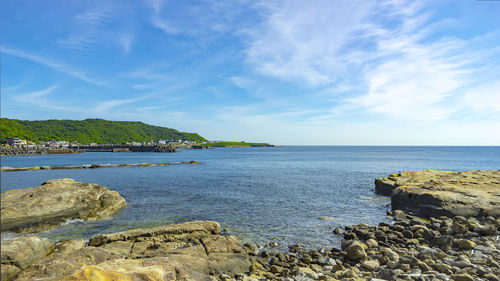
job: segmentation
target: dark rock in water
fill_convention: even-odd
[[[6,191],[1,194],[1,230],[32,231],[46,230],[57,226],[66,221],[75,219],[92,220],[107,218],[113,215],[121,209],[126,206],[126,200],[115,191],[111,191],[106,187],[95,184],[76,182],[71,179],[58,179],[54,180],[50,180],[35,188],[15,189]]]

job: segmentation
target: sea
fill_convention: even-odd
[[[454,171],[485,169],[500,169],[500,147],[463,147],[309,146],[284,146],[278,147],[220,148],[205,150],[181,150],[177,153],[122,153],[90,152],[69,155],[11,156],[1,157],[1,165],[12,167],[147,163],[176,163],[193,160],[198,161],[199,165],[182,164],[169,166],[68,170],[39,170],[1,173],[1,192],[11,189],[35,187],[50,179],[71,178],[83,182],[96,183],[117,191],[126,199],[129,205],[111,219],[88,222],[78,220],[70,221],[51,231],[39,234],[53,241],[74,238],[89,238],[102,233],[110,233],[137,228],[150,227],[195,220],[210,220],[220,222],[224,234],[237,236],[245,242],[252,241],[264,246],[273,241],[283,248],[296,244],[315,249],[339,246],[340,237],[332,232],[335,228],[358,223],[377,224],[382,221],[388,221],[386,213],[390,208],[390,197],[376,195],[374,191],[374,180],[399,171],[432,169]],[[9,239],[17,235],[12,233],[2,233],[2,239]]]

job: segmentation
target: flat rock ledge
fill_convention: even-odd
[[[126,206],[126,200],[115,191],[110,190],[106,187],[95,184],[76,182],[72,179],[55,179],[48,181],[37,187],[33,188],[16,189],[6,191],[1,194],[1,231],[30,232],[36,232],[49,230],[68,220],[78,219],[87,220],[96,220],[110,217]]]
[[[479,170],[460,172],[454,172],[430,170],[423,171],[405,171],[400,174],[393,174],[385,178],[375,179],[375,188],[377,193],[391,196],[391,205],[394,210],[402,210],[423,217],[455,216],[476,217],[484,217],[489,216],[500,217],[500,170]]]
[[[150,280],[217,280],[216,276],[223,274],[233,275],[239,272],[246,272],[252,263],[249,255],[238,239],[234,237],[220,235],[220,226],[217,222],[205,221],[197,221],[144,229],[138,229],[111,234],[105,234],[92,238],[87,245],[80,239],[61,241],[51,247],[44,244],[37,249],[22,238],[2,243],[2,281],[13,280]],[[23,257],[13,256],[9,259],[5,258],[3,248],[15,244],[19,252],[27,252]],[[40,253],[26,260],[29,251]]]

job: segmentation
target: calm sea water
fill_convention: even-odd
[[[128,201],[128,206],[112,219],[98,222],[73,222],[41,235],[54,240],[81,237],[88,238],[96,235],[141,227],[147,227],[193,220],[216,220],[231,234],[263,244],[274,241],[284,246],[299,243],[313,248],[337,246],[338,238],[331,231],[338,226],[362,222],[375,223],[385,220],[385,213],[389,206],[390,198],[374,195],[374,179],[403,170],[437,169],[455,171],[478,169],[500,169],[500,147],[278,147],[274,148],[220,148],[209,150],[184,150],[178,153],[87,153],[75,155],[57,155],[1,157],[2,166],[18,167],[52,165],[112,164],[127,163],[165,163],[195,160],[200,161],[201,165],[180,165],[156,167],[141,167],[81,170],[45,170],[1,173],[1,191],[17,188],[34,187],[49,179],[62,178],[72,178],[78,181],[97,183],[118,191]],[[318,219],[325,216],[330,218],[326,220]]]

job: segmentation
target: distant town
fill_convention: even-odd
[[[65,154],[89,152],[176,152],[178,148],[187,149],[208,149],[216,147],[275,147],[266,143],[248,143],[244,141],[239,142],[217,141],[210,141],[198,142],[187,140],[168,140],[160,139],[155,141],[143,142],[109,143],[90,143],[86,144],[75,141],[71,142],[62,140],[44,141],[40,141],[36,142],[15,137],[7,137],[0,148],[0,155],[6,156],[11,155],[29,155],[52,154]]]
[[[25,147],[23,146],[32,147],[41,146],[41,147],[61,149],[70,149],[77,148],[83,146],[115,146],[119,145],[136,146],[144,146],[167,145],[192,145],[197,143],[193,141],[183,140],[166,140],[160,139],[156,141],[144,142],[129,142],[121,144],[112,144],[94,143],[84,144],[76,142],[77,141],[72,142],[59,140],[49,141],[42,141],[36,142],[28,140],[21,139],[16,137],[7,137],[4,144],[1,146],[8,147]],[[209,142],[203,142],[199,144],[208,144],[220,143],[224,141],[211,141]]]

